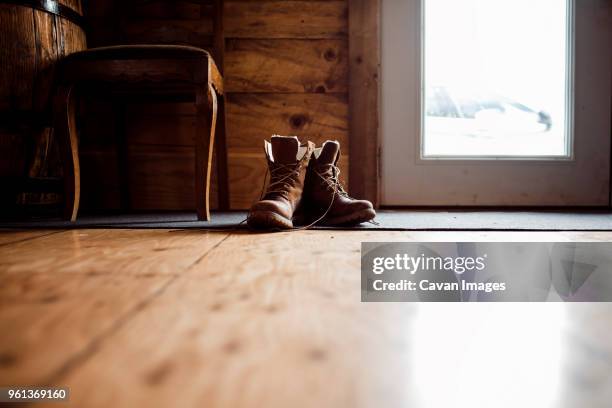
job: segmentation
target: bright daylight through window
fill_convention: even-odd
[[[542,157],[565,157],[571,154],[569,122],[570,78],[568,63],[570,48],[569,0],[424,0],[424,50],[422,152],[424,157]]]

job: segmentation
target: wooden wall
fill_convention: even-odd
[[[296,135],[319,144],[328,139],[338,139],[348,155],[348,6],[346,0],[326,1],[284,1],[225,1],[224,10],[225,48],[225,77],[227,94],[227,128],[231,205],[233,209],[246,209],[259,195],[266,168],[262,141],[274,133]],[[88,100],[83,116],[82,155],[83,156],[83,208],[118,208],[122,202],[133,209],[194,209],[193,177],[194,157],[193,153],[194,109],[190,103],[133,103],[125,106],[125,115],[114,115],[122,106],[101,100]],[[125,43],[166,43],[189,44],[207,48],[211,45],[212,23],[212,7],[201,0],[161,0],[144,2],[109,0],[90,1],[90,46]],[[127,166],[122,167],[117,160],[114,136],[125,132],[127,143]],[[348,177],[348,156],[343,154],[340,165],[344,177]],[[121,185],[119,174],[128,174],[126,187]],[[127,3],[133,5],[126,11]]]

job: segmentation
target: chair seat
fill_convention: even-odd
[[[65,58],[69,60],[123,60],[128,59],[132,60],[149,59],[159,59],[210,58],[210,54],[205,50],[197,47],[177,45],[119,45],[93,48],[71,54]]]
[[[127,85],[138,89],[143,87],[149,89],[163,85],[169,85],[173,93],[183,94],[183,88],[176,87],[172,84],[194,85],[206,81],[213,86],[219,94],[223,94],[223,81],[215,62],[208,51],[197,47],[177,45],[118,45],[113,46],[93,48],[70,54],[61,61],[59,83],[66,84],[72,84],[86,82],[101,82],[122,84],[121,89],[129,91]],[[193,91],[193,87],[187,89]]]

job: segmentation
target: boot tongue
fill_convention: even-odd
[[[319,155],[317,159],[317,164],[335,164],[340,150],[340,144],[336,141],[325,141],[321,149],[321,153]]]
[[[275,163],[284,164],[289,164],[296,163],[299,146],[299,142],[296,136],[272,136],[271,140],[272,150],[272,155]]]

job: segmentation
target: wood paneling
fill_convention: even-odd
[[[128,146],[128,164],[127,168],[129,185],[128,191],[130,208],[136,210],[191,210],[195,209],[194,184],[194,153],[193,146],[136,144]],[[83,153],[83,193],[87,200],[82,204],[91,209],[120,208],[120,186],[117,174],[118,166],[115,153],[111,151],[88,151]],[[229,151],[229,172],[231,191],[231,209],[247,209],[260,195],[267,167],[262,148],[249,151]],[[348,186],[348,155],[342,155],[339,162],[343,185]],[[217,201],[216,177],[214,173],[211,194],[211,203],[216,209]],[[99,173],[101,168],[107,172],[103,178]]]
[[[123,41],[132,44],[172,44],[191,45],[204,48],[210,48],[212,41],[212,22],[208,19],[194,20],[172,19],[130,19],[124,24],[123,31]]]
[[[114,147],[95,150],[81,150],[80,155],[81,159],[80,163],[81,169],[81,205],[85,208],[98,210],[105,209],[116,209],[120,208],[120,182],[118,170],[119,168],[116,151]]]
[[[299,39],[308,38],[345,38],[347,33],[347,5],[345,1],[316,2],[308,1],[284,1],[280,2],[225,2],[225,37],[236,38],[295,38]]]
[[[143,103],[141,104],[131,104],[127,106],[126,117],[131,118],[127,124],[127,133],[128,143],[133,144],[152,144],[161,145],[194,146],[195,136],[195,107],[193,103],[163,103],[147,104]]]
[[[348,153],[348,103],[344,94],[229,94],[227,112],[228,118],[228,131],[231,136],[228,140],[229,149],[257,149],[261,151],[263,144],[263,140],[269,138],[272,132],[285,135],[295,135],[302,139],[307,139],[319,145],[326,140],[338,140]]]
[[[346,176],[348,169],[348,30],[347,1],[284,1],[225,1],[224,14],[225,54],[224,73],[227,96],[227,140],[229,152],[231,207],[235,209],[248,208],[259,195],[266,168],[262,149],[263,141],[275,133],[296,135],[319,144],[328,139],[339,140],[343,148],[342,166]],[[126,135],[128,147],[129,201],[133,209],[193,209],[193,143],[195,132],[195,109],[192,103],[140,103],[126,105]],[[117,9],[127,12],[113,36],[106,34],[109,43],[116,42],[170,43],[209,46],[213,30],[211,2],[162,0],[119,2],[115,1],[115,9],[96,5],[94,32],[106,21],[110,27]],[[108,125],[102,125],[100,131],[91,129],[100,136],[86,138],[86,149],[95,150],[94,156],[101,157],[115,138],[106,131]],[[105,201],[98,197],[87,202],[116,203],[117,187],[113,187],[112,199]],[[106,137],[106,142],[94,140]]]
[[[192,20],[198,20],[202,18],[210,19],[212,14],[211,5],[196,1],[190,0],[171,0],[143,1],[127,0],[128,17],[135,17],[153,19],[169,19]]]
[[[155,145],[146,144],[142,145],[134,144],[128,146],[129,201],[131,209],[140,210],[195,210],[195,153],[194,146]],[[217,208],[217,195],[216,172],[213,172],[211,190],[211,208]]]
[[[348,154],[346,121],[347,104],[345,95],[306,94],[285,95],[271,94],[232,94],[229,101],[228,114],[229,132],[234,136],[229,140],[230,146],[229,160],[230,164],[231,207],[239,209],[248,207],[259,196],[266,169],[262,146],[264,140],[269,138],[268,129],[276,129],[283,134],[297,134],[300,138],[311,140],[319,144],[328,139],[338,139]],[[133,104],[127,107],[128,116],[132,118],[128,124],[127,133],[129,148],[130,200],[133,209],[193,209],[193,141],[195,133],[195,120],[193,104],[187,103]],[[341,160],[343,175],[348,178],[348,158],[345,154]],[[213,179],[213,203],[216,203],[216,183]]]
[[[133,209],[195,209],[195,182],[194,176],[195,156],[194,147],[176,146],[129,145],[129,160],[130,202]]]
[[[296,135],[301,138],[320,144],[326,140],[339,140],[348,153],[348,104],[345,94],[229,94],[227,112],[228,118],[229,148],[235,151],[247,149],[260,151],[263,141],[270,137],[272,131],[281,134]],[[195,132],[195,109],[192,103],[157,103],[155,104],[130,104],[127,108],[127,116],[130,120],[126,127],[129,143],[192,146]]]
[[[258,40],[228,39],[226,45],[225,71],[226,79],[226,88],[228,92],[252,92],[307,93],[346,92],[348,80],[347,53],[347,40],[282,40],[270,39]]]

